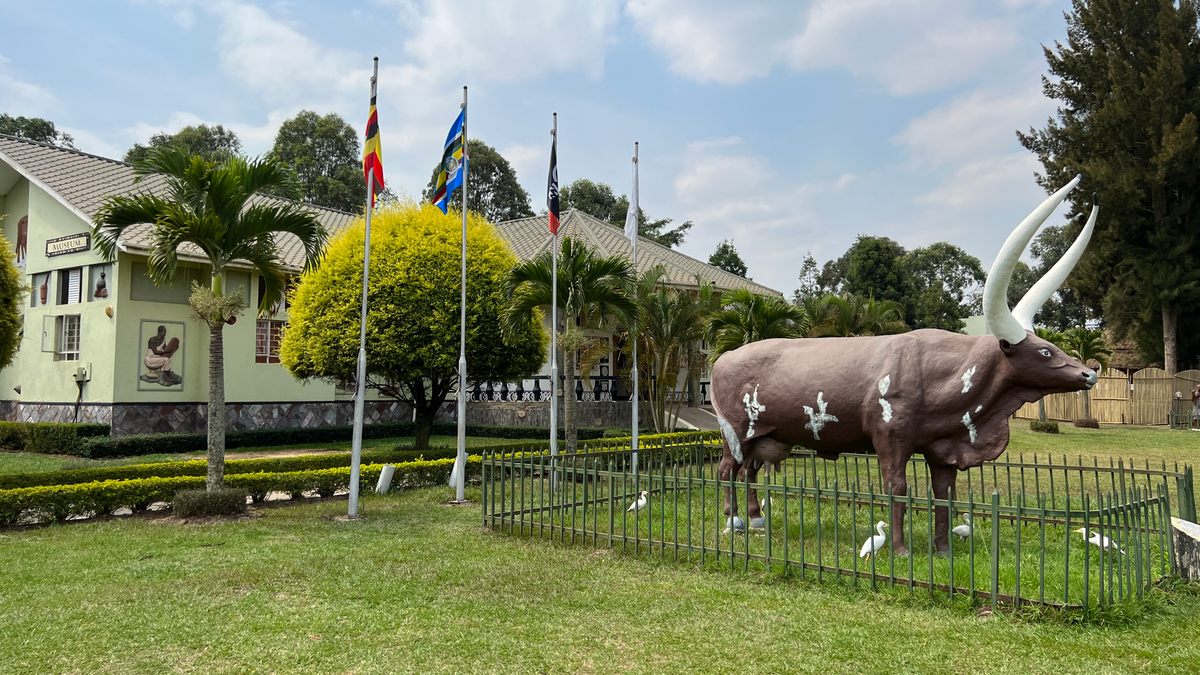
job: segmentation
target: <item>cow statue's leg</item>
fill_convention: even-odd
[[[907,477],[906,473],[908,463],[907,458],[901,453],[889,453],[890,457],[886,459],[881,455],[881,469],[890,494],[903,497],[908,493]],[[906,511],[906,503],[898,500],[893,503],[890,516],[890,537],[892,544],[893,554],[902,557],[910,555],[905,540],[904,526]]]
[[[757,482],[759,470],[765,467],[769,473],[771,464],[778,464],[790,455],[792,444],[780,442],[768,437],[761,437],[753,440],[754,450],[754,459],[747,459],[745,469],[749,483],[753,484]],[[748,490],[747,516],[749,520],[749,527],[756,529],[765,528],[765,519],[762,513],[761,504],[756,489],[751,486]]]
[[[733,529],[744,529],[744,524],[738,516],[736,485],[736,480],[742,469],[742,463],[735,459],[729,448],[727,443],[717,470],[720,481],[730,481],[724,492],[724,512],[727,517],[726,525]]]
[[[949,498],[949,494],[954,485],[957,472],[956,467],[940,464],[928,463],[934,497],[940,500],[945,500]],[[948,506],[936,506],[935,511],[935,524],[934,537],[936,550],[940,554],[949,554],[949,549],[948,535],[949,531],[949,519]]]

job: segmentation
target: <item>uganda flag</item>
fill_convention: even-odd
[[[364,178],[371,197],[371,209],[375,202],[375,196],[384,190],[385,186],[382,162],[382,156],[376,102],[376,96],[378,59],[375,59],[375,72],[371,79],[371,94],[368,121],[366,126],[363,159]],[[375,182],[372,189],[372,178]]]
[[[445,142],[443,156],[440,165],[432,201],[443,213],[447,212],[449,200],[455,189],[463,185],[463,160],[464,156],[463,147],[464,137],[463,133],[466,111],[464,107],[450,129]]]

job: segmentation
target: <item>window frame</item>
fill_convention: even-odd
[[[266,364],[280,364],[279,348],[282,338],[282,332],[287,325],[286,321],[271,319],[257,319],[255,329],[255,363]],[[266,330],[265,337],[266,350],[262,351],[262,343],[260,339],[265,325]]]

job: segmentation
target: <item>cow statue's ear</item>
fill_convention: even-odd
[[[1010,342],[1002,338],[998,340],[1001,350],[1006,354],[1010,353],[1012,346]]]

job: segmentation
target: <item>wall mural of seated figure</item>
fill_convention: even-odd
[[[184,327],[182,323],[161,321],[141,321],[141,344],[145,344],[139,369],[138,389],[142,391],[167,390],[182,391],[183,378],[179,373],[183,364],[183,341]]]

